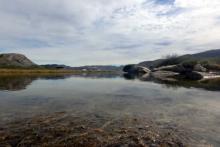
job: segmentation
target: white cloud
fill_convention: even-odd
[[[96,64],[123,64],[158,58],[171,52],[182,54],[185,53],[192,53],[209,49],[219,48],[220,44],[220,0],[215,0],[211,1],[205,0],[175,0],[174,4],[170,0],[165,3],[159,3],[152,0],[92,0],[61,0],[7,0],[0,0],[0,51],[5,52],[18,52],[26,54],[40,64],[43,63],[56,62],[71,65]]]

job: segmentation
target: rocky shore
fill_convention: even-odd
[[[177,65],[173,65],[163,66],[157,68],[149,69],[146,67],[144,67],[136,65],[129,65],[125,66],[124,71],[125,72],[129,74],[131,74],[144,77],[147,78],[153,78],[161,80],[169,81],[184,80],[189,80],[196,81],[206,79],[211,79],[220,78],[220,72],[218,71],[212,71],[204,67],[200,64],[190,65],[186,65],[181,64]]]

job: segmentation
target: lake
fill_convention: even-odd
[[[43,125],[39,127],[52,126],[54,130],[58,127],[73,126],[80,124],[82,126],[76,130],[78,134],[89,128],[100,128],[95,133],[102,133],[105,131],[113,132],[115,128],[132,127],[134,121],[138,121],[138,128],[142,124],[147,123],[149,126],[163,132],[170,131],[179,139],[185,142],[190,142],[196,144],[204,144],[208,146],[220,146],[220,91],[218,86],[213,89],[209,87],[199,87],[183,84],[172,84],[154,81],[150,80],[144,81],[132,78],[124,77],[120,75],[106,75],[99,74],[89,75],[86,74],[82,75],[32,75],[0,76],[0,135],[6,132],[15,136],[20,136],[19,131],[27,129],[28,125],[34,128],[38,123]],[[6,143],[7,137],[2,139],[2,145]],[[15,145],[17,140],[10,139]],[[26,128],[22,128],[26,125]]]

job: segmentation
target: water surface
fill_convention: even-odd
[[[0,76],[0,124],[3,126],[15,121],[30,118],[41,115],[48,115],[60,112],[64,112],[68,114],[76,114],[83,117],[87,116],[88,121],[90,116],[95,116],[97,121],[109,116],[112,119],[118,119],[131,116],[136,116],[146,118],[153,121],[155,124],[164,125],[176,126],[191,132],[195,137],[215,146],[220,146],[220,93],[215,86],[215,90],[201,88],[201,87],[186,86],[179,84],[175,86],[151,81],[129,80],[121,76],[113,75],[74,75],[38,76],[27,76]]]

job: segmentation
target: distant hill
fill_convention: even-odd
[[[199,53],[195,54],[189,54],[181,56],[175,56],[171,57],[171,56],[164,59],[160,59],[152,61],[145,61],[137,64],[140,66],[143,66],[149,68],[153,68],[163,66],[178,64],[189,62],[197,62],[209,64],[220,64],[220,49],[215,49],[217,50],[212,50]]]
[[[40,66],[48,69],[69,69],[76,70],[91,71],[121,71],[123,67],[121,66],[105,65],[97,65],[85,66],[73,67],[64,65],[54,64],[49,64],[45,65],[42,65]]]
[[[124,67],[120,66],[106,65],[94,65],[90,66],[84,66],[78,67],[74,67],[72,68],[78,70],[91,71],[122,71],[122,68]]]
[[[42,65],[40,66],[48,69],[70,69],[73,67],[68,66],[61,64],[63,65],[55,64],[45,64],[47,65]]]
[[[50,69],[58,69],[75,70],[92,71],[120,71],[122,70],[122,66],[114,66],[110,65],[102,66],[99,65],[89,66],[73,67],[64,65],[54,64],[38,65],[33,62],[24,55],[15,53],[9,53],[7,54],[0,54],[0,68],[33,68]]]
[[[217,50],[212,50],[199,53],[191,55],[194,57],[197,58],[219,58],[220,60],[220,49],[215,49]]]
[[[6,54],[0,54],[0,67],[24,67],[22,68],[30,67],[34,67],[38,65],[36,64],[29,59],[25,56],[21,54],[13,53],[10,53]]]

